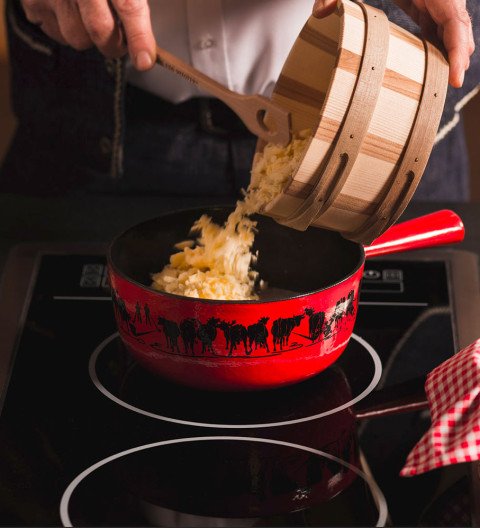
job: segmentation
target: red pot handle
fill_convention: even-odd
[[[465,232],[463,223],[459,216],[454,212],[450,210],[442,210],[394,225],[379,237],[370,245],[364,247],[365,251],[366,257],[371,257],[389,254],[403,251],[448,244],[460,242],[464,239]]]

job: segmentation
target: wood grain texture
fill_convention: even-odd
[[[380,93],[388,54],[389,36],[389,21],[383,12],[376,10],[367,10],[362,6],[365,15],[366,27],[365,46],[353,93],[338,136],[332,143],[333,148],[329,162],[322,171],[312,175],[312,190],[295,213],[282,222],[293,228],[304,230],[320,215],[332,205],[341,191],[355,163],[363,142]]]
[[[433,144],[440,119],[447,90],[447,86],[443,78],[446,73],[442,53],[430,43],[426,41],[425,46],[427,65],[424,86],[414,125],[413,125],[410,137],[399,163],[391,178],[391,183],[387,191],[382,198],[379,205],[368,221],[354,234],[355,238],[367,239],[371,241],[397,220],[408,204],[415,190],[419,183],[423,172],[428,161],[430,150]]]
[[[448,65],[442,54],[434,47],[388,21],[383,13],[365,4],[357,4],[349,0],[341,0],[335,13],[324,19],[309,18],[288,56],[272,96],[273,100],[291,112],[293,133],[308,128],[312,131],[312,139],[296,172],[282,194],[265,207],[264,213],[287,225],[300,229],[313,225],[339,231],[347,238],[366,243],[383,232],[397,217],[411,199],[429,157],[443,107],[448,78]],[[371,46],[371,38],[377,39],[377,45]]]

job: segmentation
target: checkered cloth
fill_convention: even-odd
[[[480,338],[478,340],[437,367],[427,377],[425,388],[430,408],[432,425],[410,453],[400,476],[413,476],[437,468],[456,463],[475,461],[480,459]]]

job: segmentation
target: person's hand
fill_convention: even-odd
[[[134,65],[139,70],[147,70],[153,66],[155,54],[155,39],[152,31],[149,8],[147,0],[20,0],[28,20],[42,29],[48,36],[62,44],[69,45],[77,50],[85,50],[95,45],[107,58],[117,58],[122,56],[128,51]]]
[[[462,87],[464,75],[470,64],[470,58],[475,48],[471,20],[466,8],[466,0],[394,0],[398,5],[420,26],[425,36],[431,36],[433,30],[442,41],[447,52],[450,67],[449,82],[454,87]],[[313,9],[313,15],[322,18],[335,10],[336,0],[316,0]]]

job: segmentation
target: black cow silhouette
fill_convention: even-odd
[[[304,317],[304,314],[286,318],[279,318],[273,321],[271,330],[273,335],[274,351],[276,351],[276,347],[278,344],[281,350],[289,344],[289,339],[292,332],[294,328],[299,326],[301,321]]]
[[[241,324],[236,323],[236,321],[229,322],[223,321],[218,324],[218,326],[223,332],[226,340],[228,352],[228,356],[233,356],[233,351],[237,349],[237,345],[243,343],[244,347],[244,351],[246,355],[250,355],[251,351],[248,346],[248,335],[247,328]]]
[[[249,343],[250,352],[259,347],[263,347],[267,349],[267,352],[270,352],[268,342],[268,336],[269,334],[266,325],[270,317],[262,317],[258,322],[247,327],[247,332]]]
[[[167,341],[167,346],[173,351],[177,350],[179,353],[180,351],[178,344],[178,339],[180,335],[180,330],[176,322],[166,319],[162,317],[158,317],[158,324],[162,325]]]
[[[184,346],[185,352],[187,354],[190,352],[194,356],[194,346],[197,335],[196,320],[191,318],[189,318],[182,321],[179,326],[180,332]]]
[[[320,338],[322,331],[325,319],[325,312],[321,311],[315,312],[313,308],[306,308],[305,313],[309,319],[309,338],[314,342]]]
[[[353,316],[355,312],[354,307],[354,290],[351,290],[348,295],[347,299],[346,314],[348,316]]]
[[[220,320],[212,317],[205,324],[199,323],[196,332],[197,337],[201,341],[202,345],[202,355],[206,352],[214,353],[213,346],[212,346],[217,334],[217,326]]]
[[[232,321],[231,323],[227,323],[226,321],[223,321],[219,322],[218,326],[222,331],[224,335],[224,337],[226,341],[226,349],[228,350],[230,347],[230,329],[232,325],[236,323],[236,321]]]

